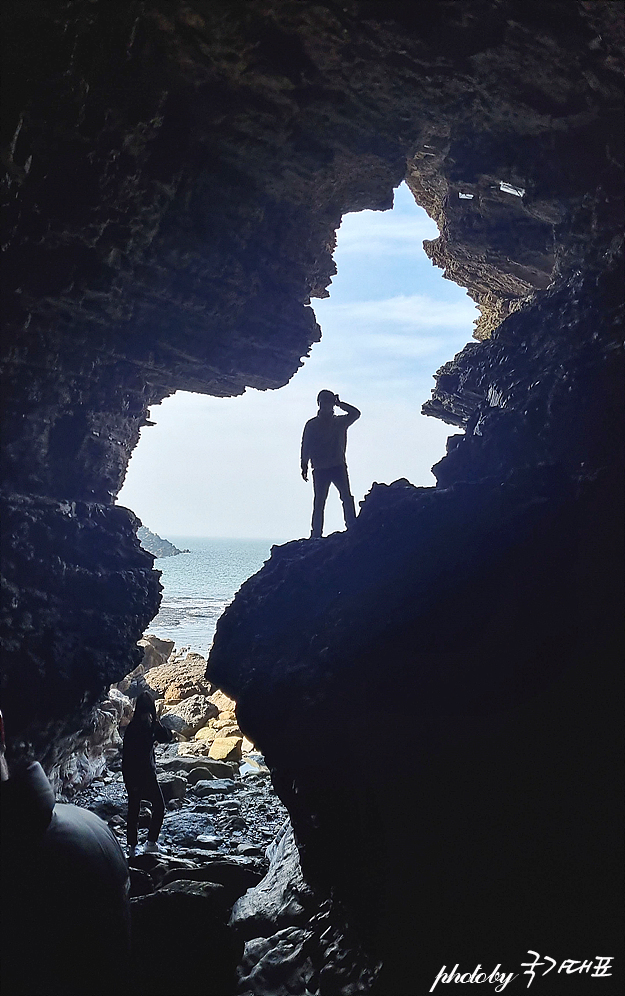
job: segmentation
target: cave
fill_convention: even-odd
[[[294,828],[303,875],[341,927],[353,969],[319,981],[321,996],[359,992],[404,996],[429,992],[442,966],[503,965],[518,973],[529,948],[559,961],[619,954],[621,791],[620,723],[623,589],[622,148],[623,5],[602,0],[445,0],[428,4],[355,0],[135,0],[119,6],[100,0],[7,0],[4,6],[3,514],[2,701],[10,754],[36,756],[49,771],[76,743],[102,693],[140,660],[137,642],[159,607],[158,573],[136,539],[137,517],[114,502],[150,406],[179,390],[226,396],[285,386],[320,335],[309,301],[328,293],[336,228],[347,211],[391,208],[393,191],[403,180],[442,232],[425,247],[433,263],[467,291],[481,310],[474,340],[440,369],[424,412],[454,426],[432,489],[401,481],[373,486],[352,529],[316,544],[286,543],[242,590],[219,622],[208,673],[238,704],[239,723],[262,749]],[[612,979],[545,974],[540,992],[607,993],[623,966],[616,959]]]

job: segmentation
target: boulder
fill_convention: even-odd
[[[212,719],[210,724],[213,729],[217,730],[221,730],[227,727],[231,727],[235,721],[232,716],[225,716],[222,714],[220,714],[219,718]]]
[[[194,847],[198,836],[203,835],[215,835],[215,828],[210,816],[205,813],[191,812],[187,810],[180,810],[174,813],[166,813],[164,818],[162,831],[163,841],[168,840],[174,845],[178,845],[182,847]]]
[[[204,761],[192,756],[187,756],[177,755],[177,756],[169,758],[157,763],[157,767],[164,771],[172,772],[181,771],[188,773],[199,766],[209,767]]]
[[[241,759],[242,753],[241,749],[242,741],[242,737],[222,737],[214,740],[209,751],[209,757],[215,760],[233,760],[237,761]]]
[[[157,779],[161,789],[165,803],[167,803],[174,799],[180,799],[184,798],[186,791],[187,779],[179,775],[168,773],[157,775]]]
[[[319,904],[302,876],[299,857],[291,824],[287,821],[273,844],[267,849],[270,860],[269,870],[261,882],[238,900],[233,909],[230,923],[239,935],[247,939],[262,936],[267,937],[286,927],[306,925]]]
[[[127,812],[127,799],[124,797],[113,798],[104,796],[99,796],[92,800],[89,805],[89,810],[108,823],[116,816],[124,818]]]
[[[216,835],[202,834],[196,838],[196,847],[208,850],[217,850],[224,842],[224,838]]]
[[[234,714],[236,709],[236,702],[228,696],[222,690],[217,690],[210,696],[211,700],[217,707],[219,713],[230,713]]]
[[[242,842],[236,846],[236,853],[244,856],[263,857],[263,848],[248,842]]]
[[[174,681],[174,682],[165,689],[164,698],[166,703],[170,704],[174,704],[183,700],[193,694],[197,694],[202,691],[201,686],[196,682],[192,680],[186,681],[184,680]]]
[[[210,749],[210,741],[194,739],[188,742],[179,744],[179,756],[196,757],[207,757]]]
[[[140,853],[129,859],[129,867],[138,868],[148,873],[152,880],[155,888],[159,888],[163,883],[170,872],[183,870],[190,871],[197,867],[193,861],[185,858],[169,856],[164,854]]]
[[[185,699],[194,694],[200,694],[209,695],[214,687],[211,683],[202,678],[198,678],[194,663],[199,655],[188,654],[181,663],[186,662],[192,666],[191,672],[187,674],[181,673],[171,682],[165,690],[164,694],[166,701],[174,703]],[[199,660],[203,662],[205,667],[204,659],[200,657]],[[176,661],[172,663],[180,663]]]
[[[197,781],[192,788],[193,793],[200,798],[207,795],[214,794],[228,794],[236,789],[236,783],[231,779],[210,778],[210,779]]]
[[[229,724],[218,729],[218,734],[220,738],[238,737],[242,739],[242,734],[240,728],[235,724]]]
[[[258,884],[262,878],[263,864],[258,858],[231,855],[227,856],[221,855],[213,860],[208,861],[204,866],[198,869],[190,870],[185,869],[173,870],[165,876],[164,884],[177,880],[183,880],[213,882],[223,885],[225,890],[224,897],[229,907],[250,888]]]
[[[154,668],[164,665],[167,659],[145,638],[138,641],[138,646],[143,649],[143,657],[142,662],[144,673]]]
[[[147,680],[150,688],[157,697],[165,697],[167,691],[170,687],[178,689],[171,694],[187,698],[191,695],[196,694],[207,696],[211,694],[213,687],[205,678],[206,660],[198,654],[189,653],[182,659],[175,656],[150,669],[147,675]],[[217,716],[217,711],[212,713]]]
[[[213,779],[215,776],[207,766],[203,765],[199,765],[190,770],[187,776],[187,783],[190,787],[194,785],[199,781],[204,781]]]
[[[208,725],[198,730],[195,735],[195,739],[198,740],[210,742],[214,741],[217,735],[216,730],[212,726]]]
[[[173,712],[160,717],[161,724],[164,728],[172,731],[184,737],[183,731],[187,728],[187,723],[182,717]]]
[[[167,661],[171,655],[175,645],[174,641],[172,640],[160,638],[153,634],[146,634],[141,641],[138,642],[141,644],[149,644],[163,659],[163,661]]]
[[[238,764],[234,762],[219,761],[208,757],[206,760],[202,762],[204,766],[208,768],[216,778],[234,779],[238,774]]]
[[[174,715],[183,720],[184,726],[179,731],[186,737],[193,737],[215,714],[216,707],[205,695],[194,694],[180,702],[165,709],[161,719],[164,725],[167,717]]]

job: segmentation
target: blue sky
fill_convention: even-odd
[[[389,483],[403,476],[419,486],[434,486],[430,468],[444,453],[446,436],[458,430],[420,414],[421,404],[430,397],[434,371],[470,341],[477,310],[462,288],[445,279],[423,252],[422,240],[437,237],[437,229],[403,184],[396,192],[393,211],[347,214],[338,233],[335,256],[338,272],[329,288],[331,297],[312,302],[323,336],[289,384],[278,391],[249,390],[239,398],[214,398],[181,391],[151,409],[150,419],[158,424],[144,428],[117,502],[133,509],[147,527],[163,536],[212,536],[293,539],[308,535],[312,502],[312,484],[302,482],[299,469],[299,449],[303,424],[316,413],[316,394],[326,387],[361,409],[362,418],[349,429],[347,458],[353,493],[358,504],[375,481]],[[326,508],[325,534],[343,526],[340,502],[332,487]]]

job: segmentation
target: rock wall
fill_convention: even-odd
[[[207,674],[237,700],[239,725],[264,753],[296,831],[304,875],[316,888],[347,904],[350,921],[368,941],[368,958],[384,962],[374,993],[427,993],[442,965],[503,964],[518,972],[529,946],[544,953],[603,946],[620,952],[620,896],[622,811],[617,801],[623,760],[619,734],[623,645],[623,443],[622,262],[619,243],[610,239],[603,252],[588,251],[582,269],[576,268],[509,316],[487,342],[470,345],[438,372],[433,398],[423,409],[465,429],[448,440],[448,455],[434,468],[438,488],[415,488],[406,480],[371,487],[353,528],[315,543],[300,541],[274,548],[269,563],[244,585],[219,622]],[[600,992],[600,979],[585,982],[584,993]]]
[[[620,950],[622,810],[618,801],[622,769],[619,714],[622,697],[623,504],[619,469],[608,463],[568,474],[563,462],[538,462],[504,474],[466,480],[465,465],[458,460],[445,489],[415,488],[406,481],[372,487],[353,529],[318,542],[300,541],[274,548],[270,562],[244,585],[219,622],[208,674],[238,700],[238,724],[266,755],[276,788],[291,815],[307,881],[347,906],[349,920],[366,940],[367,959],[384,963],[373,993],[407,995],[428,991],[442,966],[504,965],[517,973],[530,948],[564,959],[567,950]],[[504,446],[515,453],[505,422],[492,437],[495,469]],[[589,994],[601,992],[599,978],[582,989]],[[561,994],[558,979],[545,990]]]
[[[390,208],[393,187],[404,178],[441,228],[427,252],[480,304],[479,339],[441,369],[427,412],[466,429],[437,469],[438,490],[373,489],[354,533],[313,548],[287,546],[240,596],[221,623],[212,666],[220,684],[240,701],[240,722],[267,755],[296,827],[306,875],[334,884],[386,963],[378,983],[399,996],[414,965],[414,936],[442,963],[476,950],[462,924],[469,920],[503,953],[517,923],[522,945],[550,939],[534,921],[533,895],[545,896],[539,919],[602,921],[612,826],[606,812],[614,623],[620,392],[616,330],[622,222],[622,6],[611,2],[483,0],[438,3],[269,0],[135,0],[121,7],[102,0],[36,0],[5,5],[4,201],[3,504],[5,528],[2,700],[10,741],[57,765],[71,732],[84,728],[99,694],[138,664],[136,642],[159,606],[158,576],[136,539],[137,519],[113,503],[150,405],[181,388],[224,396],[285,385],[319,336],[309,299],[324,295],[333,271],[334,232],[346,210]],[[378,668],[388,668],[404,713],[401,736],[371,712]],[[332,773],[325,761],[323,737],[341,711],[342,760]],[[256,701],[289,717],[278,741],[266,732]],[[355,747],[383,736],[388,742],[362,770]],[[396,779],[385,796],[378,754]],[[398,772],[408,749],[412,768],[407,783]],[[386,796],[400,801],[393,819],[387,818]],[[440,951],[442,932],[458,945]]]
[[[119,9],[101,0],[55,0],[5,6],[5,262],[3,272],[6,324],[3,339],[4,499],[20,518],[25,547],[35,552],[46,516],[51,545],[47,578],[40,563],[38,591],[55,591],[54,564],[68,556],[63,524],[65,502],[92,502],[91,524],[105,523],[149,406],[178,389],[225,395],[285,385],[320,333],[308,301],[324,293],[333,272],[334,232],[344,211],[391,206],[392,188],[406,175],[415,194],[438,221],[442,235],[427,250],[450,277],[466,285],[484,311],[480,336],[533,291],[546,287],[553,270],[618,227],[620,77],[623,33],[614,4],[557,2],[530,6],[509,2],[437,3],[296,3],[290,0],[163,2],[136,0]],[[66,700],[55,676],[67,669],[64,641],[89,635],[77,626],[71,601],[67,603],[68,635],[61,624],[37,665],[52,713]],[[144,557],[138,546],[117,564],[126,584],[144,586],[144,606],[123,624],[128,656],[159,601],[156,582],[145,590]],[[76,678],[91,695],[131,667],[119,664],[119,640],[99,635],[99,649],[109,662],[101,679]],[[5,672],[3,694],[15,736],[25,727],[18,675],[12,662]],[[7,636],[11,661],[29,657],[33,632],[12,622]],[[28,618],[32,595],[14,573],[10,559],[6,569],[12,595]],[[120,536],[135,528],[133,517],[117,511]],[[73,724],[85,721],[85,710],[70,708]],[[105,574],[101,576],[104,601],[111,598]]]

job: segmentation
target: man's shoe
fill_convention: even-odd
[[[144,853],[162,853],[160,848],[157,842],[147,841],[144,848]]]

